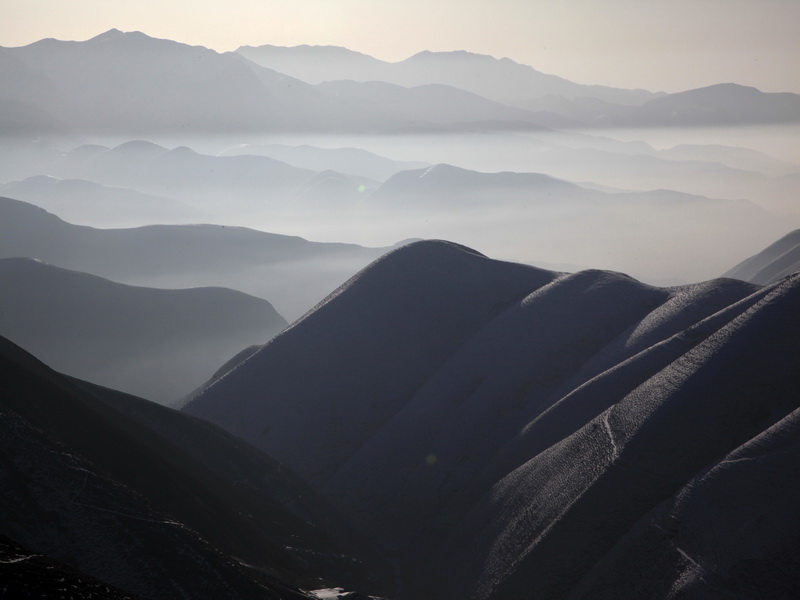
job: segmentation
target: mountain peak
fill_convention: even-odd
[[[112,28],[107,31],[100,34],[90,39],[89,41],[96,41],[100,42],[109,40],[118,39],[128,34],[116,28]]]
[[[495,61],[498,60],[489,55],[470,52],[465,50],[445,51],[436,51],[424,50],[413,55],[402,62],[444,59],[473,60]]]

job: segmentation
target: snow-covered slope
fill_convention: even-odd
[[[705,496],[694,496],[695,480],[746,445],[795,410],[800,382],[800,323],[797,312],[800,277],[787,278],[765,288],[729,279],[671,288],[649,287],[617,272],[589,271],[565,275],[492,260],[451,243],[430,241],[407,245],[373,263],[312,312],[196,397],[184,410],[215,422],[258,446],[295,469],[375,537],[399,562],[404,598],[523,599],[535,588],[542,598],[589,597],[609,580],[627,581],[642,592],[627,597],[672,597],[662,590],[683,586],[684,558],[657,563],[646,581],[625,566],[625,552],[636,553],[636,545],[625,546],[651,512],[661,519],[663,502],[678,516],[663,527],[684,532],[679,548],[691,557],[693,544],[707,544],[692,570],[716,575],[693,583],[703,599],[726,590],[750,594],[749,582],[736,580],[731,564],[753,558],[756,572],[789,542],[770,532],[797,518],[798,486],[787,486],[787,497],[772,515],[743,470],[731,472],[728,503],[716,529],[737,515],[736,498],[769,521],[767,533],[739,527],[743,540],[723,551],[688,519],[700,519]],[[775,451],[775,476],[791,477],[798,465],[794,454]],[[648,553],[673,552],[663,538]],[[683,497],[697,498],[682,517]],[[799,566],[795,555],[781,558],[787,565]],[[789,585],[782,576],[768,589]]]
[[[725,277],[731,277],[759,284],[770,284],[790,274],[800,271],[800,230],[795,230],[770,245],[762,251],[740,263],[725,273]]]

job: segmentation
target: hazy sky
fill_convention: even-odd
[[[509,58],[578,82],[673,91],[730,81],[770,91],[800,91],[800,0],[299,0],[0,0],[0,46],[19,46],[44,38],[85,40],[113,27],[127,31],[133,30],[224,51],[243,45],[274,44],[278,45],[325,44],[345,46],[390,61],[401,60],[421,50],[466,50]]]

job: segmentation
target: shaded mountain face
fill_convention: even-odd
[[[104,583],[23,547],[4,536],[0,536],[0,593],[5,598],[80,598],[90,600],[133,600],[131,596]]]
[[[0,259],[0,334],[21,346],[58,371],[166,404],[173,404],[208,379],[221,365],[245,346],[265,343],[288,324],[267,301],[226,288],[200,288],[167,290],[123,285],[91,275],[60,268],[31,259]]]
[[[761,285],[771,284],[790,274],[800,271],[800,230],[796,230],[789,233],[760,252],[735,266],[723,275]]]
[[[618,273],[591,270],[568,275],[488,259],[461,246],[431,241],[407,245],[377,260],[314,310],[193,399],[183,410],[218,424],[290,465],[365,529],[398,561],[404,598],[523,599],[534,590],[543,598],[621,597],[675,598],[681,589],[698,598],[765,596],[790,598],[799,562],[795,551],[800,490],[793,475],[799,465],[794,436],[800,368],[800,322],[796,317],[800,278],[793,275],[765,288],[730,279],[669,288],[649,287]],[[765,582],[767,564],[778,559],[779,575]],[[766,495],[761,498],[758,486],[769,478]]]
[[[672,95],[575,83],[510,60],[467,52],[421,52],[401,62],[389,63],[339,47],[241,48],[236,53],[218,53],[210,49],[147,36],[143,33],[110,30],[89,40],[73,42],[45,39],[19,48],[0,48],[0,104],[5,108],[0,119],[0,131],[8,135],[52,134],[167,135],[232,134],[246,132],[355,132],[438,131],[445,122],[455,131],[524,129],[532,124],[557,127],[659,127],[667,125],[698,126],[799,122],[800,96],[793,94],[767,94],[736,84],[722,84]],[[375,96],[375,85],[397,87],[392,94]]]
[[[206,49],[148,37],[140,33],[128,33],[112,30],[85,42],[69,42],[47,39],[19,48],[9,48],[5,51],[31,71],[30,79],[36,77],[45,80],[52,93],[28,99],[58,119],[74,127],[96,131],[117,130],[127,131],[184,130],[238,128],[268,123],[268,109],[275,109],[277,102],[248,67],[235,59]]]
[[[280,314],[291,320],[300,316],[358,270],[383,253],[385,249],[363,247],[351,244],[315,243],[296,237],[271,234],[243,228],[206,225],[178,226],[151,226],[129,229],[97,229],[69,224],[52,214],[26,203],[0,197],[0,258],[21,257],[36,258],[60,267],[84,272],[127,284],[174,288],[202,286],[227,287],[265,299],[275,306]]]
[[[349,552],[370,547],[366,541],[354,546],[354,538],[334,511],[296,476],[252,447],[209,424],[144,400],[60,376],[7,340],[0,338],[0,441],[1,445],[0,478],[3,488],[0,532],[8,541],[3,552],[25,553],[20,563],[2,565],[11,575],[0,584],[31,585],[30,576],[21,571],[32,563],[31,552],[70,566],[69,578],[84,593],[96,593],[94,578],[136,597],[157,599],[180,598],[308,598],[299,590],[359,584],[363,590],[381,588],[366,572],[381,573],[382,565],[373,551],[366,566]],[[94,597],[129,597],[105,588]]]

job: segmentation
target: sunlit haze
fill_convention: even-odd
[[[153,0],[87,0],[77,3],[48,0],[4,0],[0,22],[0,46],[22,46],[47,37],[69,40],[85,40],[111,28],[142,31],[150,35],[226,51],[245,45],[338,45],[390,61],[400,61],[422,50],[464,50],[508,58],[577,82],[673,92],[724,82],[755,86],[764,91],[800,91],[800,36],[796,35],[800,16],[800,3],[793,0],[708,0],[704,1],[576,0],[568,3],[537,0],[408,0],[404,3],[386,0],[281,0],[273,3],[256,0],[176,0],[168,2]]]

